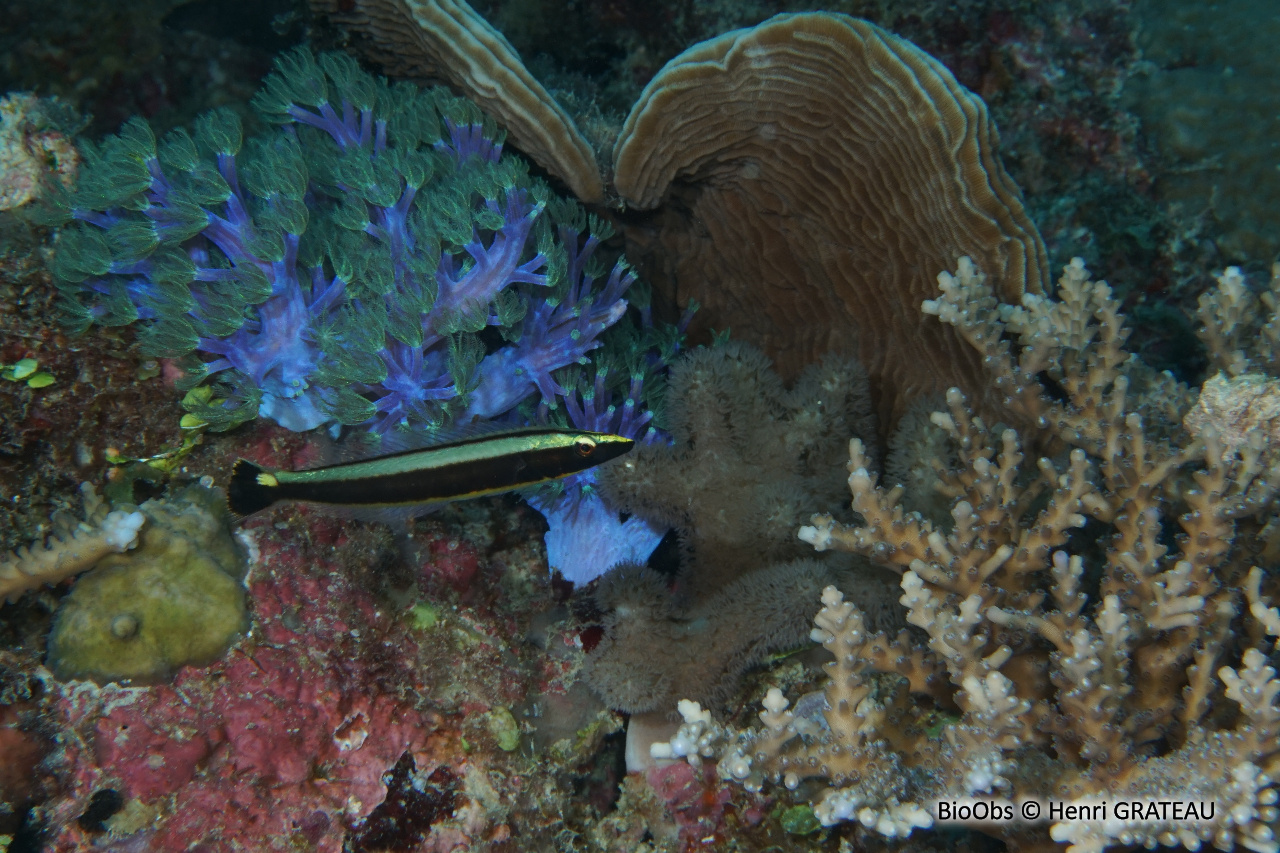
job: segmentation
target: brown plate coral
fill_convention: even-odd
[[[785,15],[699,44],[672,60],[651,82],[630,114],[615,151],[615,184],[632,208],[656,209],[651,219],[628,229],[629,256],[651,277],[658,291],[681,303],[693,298],[704,306],[703,320],[762,345],[786,376],[828,351],[852,351],[867,366],[883,423],[892,424],[912,398],[957,384],[973,391],[981,387],[979,362],[950,331],[922,323],[916,305],[932,292],[934,275],[962,250],[988,269],[1002,298],[1015,302],[1024,290],[1038,293],[1048,270],[1045,250],[1014,185],[995,156],[996,133],[984,104],[923,50],[873,25],[841,14]]]

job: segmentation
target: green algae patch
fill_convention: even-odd
[[[147,501],[140,509],[148,517],[137,549],[105,558],[93,571],[80,578],[59,609],[49,641],[48,665],[60,679],[89,679],[101,683],[129,679],[136,683],[152,683],[168,678],[182,665],[200,665],[216,659],[249,626],[242,580],[247,566],[240,548],[229,532],[228,519],[215,492],[194,486],[165,501]]]
[[[25,358],[12,365],[0,364],[0,378],[17,382],[25,382],[30,388],[37,389],[47,387],[56,381],[54,376],[44,371],[40,371],[38,361],[31,358]]]
[[[779,822],[786,833],[794,835],[808,835],[820,831],[823,827],[808,804],[794,805],[781,811],[778,815]]]
[[[932,739],[941,737],[946,729],[957,724],[961,721],[961,717],[944,711],[935,710],[927,715],[924,720],[926,736]]]
[[[494,738],[499,748],[505,752],[511,752],[517,748],[520,738],[520,726],[507,708],[499,706],[490,711],[488,715],[487,724],[490,733]]]
[[[417,631],[426,631],[435,627],[440,622],[440,613],[438,608],[426,602],[417,602],[408,610],[407,615],[410,626]]]

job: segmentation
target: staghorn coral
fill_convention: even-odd
[[[138,533],[146,520],[144,514],[134,509],[112,510],[99,498],[91,484],[86,483],[80,486],[85,515],[82,521],[76,521],[63,513],[53,519],[54,531],[49,539],[0,556],[0,599],[15,600],[25,591],[58,582],[90,569],[109,555],[124,552],[136,546]]]
[[[1106,283],[1092,281],[1078,259],[1065,269],[1056,301],[1028,295],[1020,306],[1000,305],[972,263],[962,259],[957,275],[941,275],[942,295],[923,307],[952,326],[981,353],[1007,408],[1066,450],[1028,465],[1017,430],[983,423],[954,388],[933,420],[950,437],[954,464],[939,463],[939,487],[951,500],[951,523],[939,525],[901,507],[902,489],[879,485],[859,440],[850,441],[849,485],[859,522],[850,526],[819,515],[799,535],[817,549],[856,552],[899,574],[906,617],[927,642],[879,635],[834,586],[825,590],[812,637],[834,654],[822,703],[791,703],[775,688],[764,697],[760,728],[734,733],[693,702],[680,706],[685,725],[673,740],[654,749],[661,756],[719,756],[719,773],[755,789],[770,781],[815,792],[815,812],[825,825],[854,820],[882,835],[900,838],[939,819],[938,800],[1045,799],[1074,804],[1171,799],[1215,804],[1214,814],[1178,821],[1168,814],[1103,820],[976,824],[1015,847],[1056,841],[1079,853],[1135,844],[1275,850],[1280,752],[1280,682],[1267,657],[1280,615],[1262,596],[1263,571],[1253,566],[1280,479],[1264,462],[1263,441],[1256,435],[1230,453],[1212,430],[1192,439],[1179,426],[1192,394],[1168,377],[1154,376],[1123,350],[1126,331]],[[936,709],[956,711],[937,727]]]
[[[1275,264],[1268,289],[1256,297],[1249,289],[1239,268],[1229,266],[1218,279],[1218,287],[1200,296],[1197,316],[1201,323],[1200,337],[1218,374],[1204,383],[1194,408],[1185,415],[1183,425],[1193,435],[1199,436],[1211,431],[1216,434],[1228,452],[1233,452],[1247,443],[1250,436],[1259,433],[1266,438],[1268,464],[1274,460],[1275,447],[1280,447],[1280,381],[1275,378],[1280,372],[1280,324],[1275,321],[1280,301],[1280,264]]]
[[[888,440],[884,466],[884,479],[903,486],[902,505],[909,511],[918,512],[935,523],[947,521],[950,517],[950,499],[938,486],[939,461],[943,469],[955,461],[946,432],[932,422],[932,413],[945,405],[945,395],[930,395],[912,403],[898,422]]]
[[[923,310],[955,328],[981,356],[1004,409],[1027,424],[1067,444],[1111,458],[1118,452],[1131,415],[1145,421],[1147,431],[1156,430],[1164,440],[1171,425],[1176,425],[1192,402],[1192,391],[1166,374],[1156,374],[1123,349],[1128,333],[1107,283],[1091,281],[1079,257],[1063,269],[1057,301],[1031,294],[1023,296],[1021,305],[1000,304],[984,276],[968,258],[961,258],[956,274],[944,273],[938,277],[942,297],[923,302]],[[1015,357],[1009,335],[1016,335],[1021,348]]]
[[[669,707],[683,695],[716,702],[730,693],[742,671],[772,651],[795,645],[804,639],[805,600],[839,575],[840,562],[807,560],[791,533],[809,509],[839,494],[840,480],[834,473],[845,434],[875,435],[867,404],[865,376],[855,362],[833,358],[811,369],[787,391],[765,356],[750,345],[734,342],[691,352],[672,367],[667,403],[674,445],[648,444],[601,470],[601,489],[611,504],[679,532],[683,555],[675,581],[639,565],[621,568],[605,579],[594,597],[607,616],[604,639],[587,659],[584,677],[609,705],[633,713]],[[875,583],[865,588],[862,603],[875,607]]]
[[[1233,377],[1259,371],[1280,374],[1280,326],[1275,317],[1280,304],[1280,262],[1272,266],[1272,276],[1268,287],[1261,295],[1254,295],[1247,285],[1239,267],[1228,267],[1217,279],[1218,287],[1201,294],[1196,314],[1201,324],[1199,336],[1206,347],[1213,366]]]

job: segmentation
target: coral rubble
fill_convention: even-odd
[[[941,820],[939,801],[1047,799],[1080,806],[1099,801],[1171,799],[1217,806],[1189,821],[1165,813],[1091,821],[979,822],[977,826],[1015,846],[1053,839],[1078,852],[1137,843],[1274,850],[1280,767],[1280,682],[1268,658],[1280,617],[1261,591],[1265,575],[1257,566],[1280,475],[1263,464],[1264,441],[1257,432],[1231,453],[1211,428],[1194,439],[1180,429],[1193,396],[1169,377],[1154,375],[1123,350],[1127,330],[1105,283],[1092,281],[1078,260],[1064,269],[1057,300],[1027,295],[1020,306],[1001,305],[966,258],[955,275],[941,275],[942,294],[923,308],[952,325],[980,352],[1009,413],[1054,449],[1029,466],[1018,430],[983,423],[954,388],[933,421],[949,435],[957,463],[937,476],[951,503],[950,524],[937,524],[901,509],[901,489],[878,484],[859,440],[850,442],[849,486],[858,523],[845,525],[819,515],[798,534],[818,550],[853,551],[898,574],[908,622],[922,633],[892,640],[874,630],[834,586],[825,589],[812,636],[832,653],[823,703],[792,706],[779,689],[767,692],[758,727],[741,734],[719,725],[697,703],[681,703],[685,726],[655,755],[718,756],[720,774],[756,788],[771,780],[792,789],[816,779],[814,812],[825,825],[853,820],[882,835],[899,838]]]

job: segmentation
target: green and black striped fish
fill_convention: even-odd
[[[532,428],[472,437],[426,448],[402,451],[357,461],[346,462],[300,471],[269,471],[242,458],[235,464],[228,489],[228,506],[237,515],[249,515],[280,501],[304,501],[322,504],[373,508],[405,506],[460,500],[494,494],[557,479],[588,469],[630,451],[635,440],[618,435],[557,428]]]

